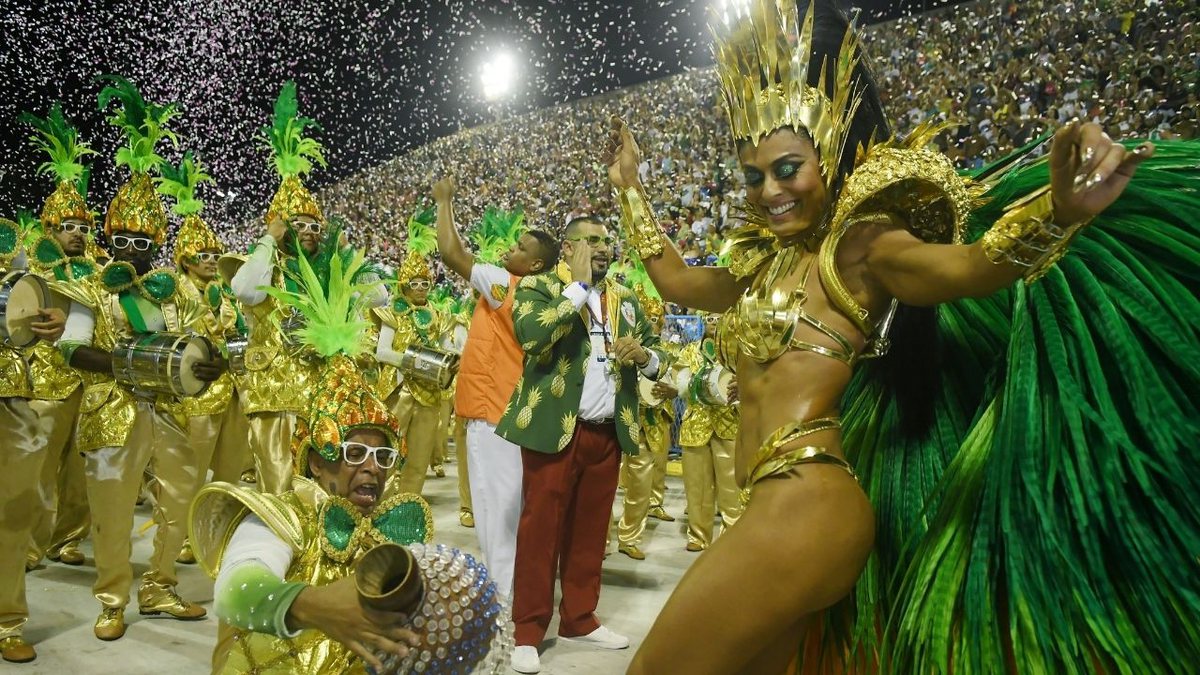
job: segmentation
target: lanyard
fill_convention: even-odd
[[[603,316],[603,320],[595,315],[591,307],[590,302],[584,302],[593,325],[600,324],[604,346],[606,361],[611,351],[611,343],[610,334],[608,328],[608,319],[606,310],[606,295],[601,292],[600,297],[601,313]],[[592,329],[589,328],[589,334]]]

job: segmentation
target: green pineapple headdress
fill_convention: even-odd
[[[295,464],[300,471],[307,466],[304,453],[311,447],[327,460],[336,461],[341,455],[341,444],[353,428],[364,427],[378,429],[386,435],[391,446],[398,448],[399,423],[387,408],[373,393],[354,362],[370,348],[367,328],[371,325],[365,318],[371,283],[357,281],[366,267],[365,255],[360,251],[353,251],[349,256],[333,255],[328,258],[328,270],[323,276],[305,256],[296,257],[295,292],[268,286],[262,289],[280,302],[295,309],[304,317],[305,325],[296,334],[297,340],[327,361],[315,387],[307,416],[299,420],[294,440]]]
[[[477,259],[481,262],[492,264],[499,264],[503,257],[518,241],[524,230],[524,214],[522,210],[506,211],[488,206],[478,226],[470,232],[470,239],[477,249]]]
[[[407,254],[397,273],[398,284],[404,285],[413,279],[418,277],[432,279],[432,274],[426,257],[436,249],[436,232],[431,225],[434,221],[436,213],[435,208],[427,208],[413,214],[410,218],[408,224]]]
[[[101,80],[111,82],[99,93],[98,104],[100,111],[105,111],[114,100],[121,104],[107,120],[122,130],[127,144],[118,149],[115,158],[116,166],[128,166],[132,174],[131,179],[121,186],[110,204],[105,220],[105,233],[110,236],[116,231],[132,231],[151,237],[160,246],[165,237],[167,224],[166,213],[148,174],[157,170],[163,158],[156,151],[157,143],[165,137],[174,145],[178,145],[178,137],[165,126],[179,113],[173,104],[161,105],[146,102],[136,87],[126,79],[116,75],[104,75]]]
[[[320,222],[324,222],[324,216],[314,197],[302,183],[300,178],[311,172],[314,162],[322,167],[326,166],[322,145],[314,139],[303,135],[309,127],[320,131],[320,127],[314,119],[299,116],[296,83],[290,80],[285,82],[276,101],[271,126],[263,126],[261,138],[272,152],[274,169],[281,178],[281,184],[274,196],[264,218],[264,222],[269,222],[276,216],[286,221],[298,215],[308,215]]]
[[[63,220],[73,218],[85,221],[90,226],[94,226],[94,215],[86,204],[87,169],[82,162],[83,157],[96,153],[79,139],[78,132],[63,116],[61,105],[56,102],[45,119],[26,112],[20,113],[19,120],[30,125],[36,132],[29,138],[35,146],[46,153],[49,159],[38,167],[38,173],[49,175],[55,180],[56,186],[54,191],[45,201],[39,218],[43,226],[58,226]]]
[[[198,184],[212,181],[212,177],[205,173],[202,163],[188,150],[177,168],[166,161],[160,165],[161,176],[156,179],[158,192],[175,200],[171,211],[184,219],[176,238],[173,259],[178,269],[183,269],[182,262],[186,259],[193,262],[197,253],[207,250],[224,251],[224,246],[211,229],[200,217],[205,203],[195,195]]]

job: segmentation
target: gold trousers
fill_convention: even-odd
[[[128,602],[132,582],[131,541],[135,503],[154,448],[156,412],[152,403],[138,401],[134,421],[124,447],[102,447],[88,453],[84,456],[86,484],[89,502],[92,506],[92,538],[97,577],[93,587],[94,594],[104,607],[123,608]]]
[[[242,409],[239,398],[235,393],[230,405],[220,417],[219,432],[213,454],[209,466],[212,472],[212,480],[237,484],[243,472],[250,464],[248,420]]]
[[[473,512],[467,457],[466,440],[466,419],[455,415],[453,434],[458,475],[458,487],[460,499],[460,509]]]
[[[431,466],[436,466],[444,464],[448,453],[453,420],[453,400],[442,400],[440,407],[437,430],[433,454],[431,458]]]
[[[46,440],[49,434],[48,421],[41,418],[33,411],[26,399],[0,397],[0,431],[5,441],[0,456],[0,639],[20,635],[28,618],[28,609],[25,597],[25,564],[33,513],[44,508],[39,493],[41,470],[46,457]]]
[[[250,415],[248,420],[250,449],[253,456],[258,476],[257,483],[259,491],[270,494],[281,494],[291,489],[291,479],[294,473],[292,451],[292,440],[296,425],[296,414],[291,412],[261,412]],[[299,460],[307,462],[307,457]]]
[[[688,513],[688,542],[707,548],[712,542],[715,511],[719,507],[724,528],[730,528],[740,515],[743,508],[735,478],[734,441],[721,439],[713,435],[705,446],[683,448],[683,474]]]
[[[659,491],[655,502],[655,475],[665,475],[669,438],[669,433],[649,433],[654,429],[646,426],[639,438],[639,451],[637,455],[625,455],[622,461],[621,474],[625,492],[622,515],[618,523],[618,543],[623,546],[639,545],[645,528],[648,512],[652,506],[661,505],[663,492]]]
[[[31,538],[28,561],[36,565],[45,555],[56,556],[67,544],[77,544],[85,538],[90,525],[90,512],[87,499],[83,456],[73,448],[83,387],[78,387],[68,398],[61,400],[33,400],[28,404],[49,426],[47,456],[42,468],[41,482],[42,508],[32,515]]]
[[[656,425],[642,427],[647,443],[657,453],[653,465],[650,502],[650,508],[663,507],[665,496],[665,482],[670,446],[670,432],[671,422],[670,418],[659,417]]]
[[[400,434],[407,448],[407,456],[398,480],[393,481],[394,487],[386,490],[390,492],[421,494],[436,442],[438,422],[442,407],[440,403],[430,406],[422,406],[414,400],[411,394],[402,388],[393,393],[388,399],[387,404],[399,422]]]

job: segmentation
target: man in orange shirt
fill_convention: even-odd
[[[437,235],[439,252],[446,267],[468,280],[480,296],[471,323],[459,370],[455,403],[456,415],[466,419],[467,464],[471,475],[470,491],[474,508],[476,531],[485,562],[502,596],[511,596],[515,558],[516,536],[521,510],[523,469],[520,448],[494,433],[522,371],[524,354],[514,334],[512,309],[519,278],[555,268],[559,249],[556,239],[542,231],[532,230],[518,234],[520,222],[490,209],[484,223],[495,221],[496,227],[488,227],[488,241],[484,241],[478,258],[467,249],[454,224],[453,199],[456,188],[453,178],[444,178],[434,185],[433,194],[437,207]],[[511,239],[511,247],[501,255],[489,256],[487,249],[495,250]],[[504,267],[484,262],[490,257],[497,257]]]

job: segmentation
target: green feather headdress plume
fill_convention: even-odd
[[[274,105],[274,113],[271,125],[262,127],[260,138],[265,141],[273,154],[274,166],[279,175],[283,177],[307,175],[312,169],[314,161],[322,167],[326,166],[322,146],[318,141],[303,134],[309,128],[320,130],[319,124],[314,119],[298,116],[297,86],[293,80],[285,82]]]
[[[78,132],[63,116],[61,105],[56,102],[45,119],[24,111],[19,116],[19,120],[32,126],[36,133],[29,138],[36,147],[47,154],[50,159],[39,166],[38,173],[52,175],[57,183],[74,183],[85,175],[85,167],[81,160],[87,155],[95,153],[87,144],[79,140]]]
[[[172,198],[175,203],[172,210],[177,215],[183,217],[200,214],[204,207],[204,202],[195,196],[196,187],[203,182],[212,182],[211,176],[205,172],[200,162],[190,150],[184,154],[180,165],[176,167],[167,161],[160,165],[160,176],[155,179],[159,193]]]
[[[31,211],[24,209],[18,209],[16,216],[16,220],[18,227],[20,238],[27,253],[33,251],[36,245],[37,241],[43,237],[45,233],[41,224],[34,216]]]
[[[661,296],[654,285],[640,259],[633,259],[620,262],[617,271],[624,277],[624,285],[652,299],[661,301]]]
[[[174,146],[178,144],[178,137],[166,127],[167,123],[179,113],[174,104],[162,105],[145,102],[137,87],[124,78],[116,75],[103,75],[98,79],[111,83],[102,89],[98,98],[99,111],[105,111],[114,100],[122,104],[107,120],[122,130],[126,136],[127,144],[118,150],[114,160],[117,166],[128,165],[132,173],[148,173],[158,167],[163,158],[154,149],[161,139],[168,138]]]
[[[516,244],[524,230],[524,215],[523,210],[505,211],[495,207],[488,207],[477,227],[470,232],[470,239],[477,249],[477,256],[479,261],[490,264],[497,264],[508,251]]]
[[[340,252],[328,256],[328,267],[324,274],[319,273],[317,267],[304,256],[295,257],[296,269],[288,271],[298,289],[293,291],[266,286],[260,288],[280,302],[297,310],[305,320],[305,325],[297,333],[298,341],[309,346],[320,356],[328,358],[341,354],[351,358],[361,355],[368,349],[367,332],[371,324],[365,317],[369,293],[374,284],[360,281],[360,273],[366,264],[365,255],[362,251],[347,251],[345,255]]]

